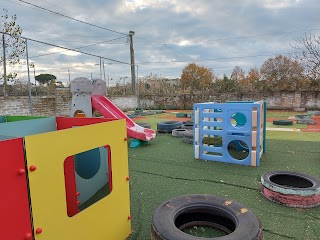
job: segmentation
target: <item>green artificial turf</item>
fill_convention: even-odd
[[[304,112],[297,112],[289,111],[281,110],[283,111],[277,110],[267,110],[267,118],[279,118],[288,119],[289,117],[293,117],[297,115],[304,115],[308,113]]]
[[[239,202],[243,204],[256,214],[261,221],[264,233],[264,240],[283,240],[287,239],[306,240],[320,239],[320,207],[308,209],[291,208],[274,203],[266,199],[259,191],[260,178],[264,173],[274,170],[285,170],[302,172],[320,178],[320,134],[316,133],[267,131],[267,149],[261,160],[260,167],[253,167],[217,162],[198,160],[194,159],[193,145],[183,143],[182,138],[175,138],[168,134],[157,134],[156,138],[148,144],[140,148],[129,148],[129,164],[132,224],[133,230],[130,240],[145,240],[150,239],[150,231],[153,211],[163,202],[177,196],[192,194],[210,194],[219,196]],[[156,123],[167,120],[162,118],[158,114],[146,117],[142,122],[147,122],[156,130]],[[209,229],[189,229],[189,234],[199,236],[211,234]],[[170,117],[171,113],[166,115]]]
[[[314,142],[318,142],[320,146],[320,133],[318,132],[313,133],[311,132],[285,132],[271,131],[267,131],[266,138],[269,139],[283,140],[294,141],[301,141]]]
[[[275,128],[289,128],[300,129],[304,129],[308,127],[308,125],[306,124],[300,124],[294,123],[291,125],[276,125],[271,122],[267,122],[266,125],[266,127]]]
[[[156,207],[163,202],[177,196],[191,194],[211,194],[227,198],[242,203],[255,213],[261,221],[263,226],[265,239],[320,239],[320,229],[317,224],[320,220],[320,213],[319,208],[303,209],[290,208],[276,204],[264,198],[259,189],[261,175],[268,171],[275,170],[286,170],[303,172],[320,178],[320,151],[318,142],[307,142],[276,140],[267,140],[267,151],[264,155],[260,167],[254,167],[199,160],[194,159],[192,145],[183,143],[182,139],[172,137],[168,134],[158,134],[155,140],[141,148],[129,149],[129,160],[131,203],[133,233],[130,239],[150,239],[150,229],[152,214]]]

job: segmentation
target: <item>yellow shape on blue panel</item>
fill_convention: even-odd
[[[131,224],[127,217],[130,215],[130,206],[129,185],[125,178],[128,176],[128,152],[126,138],[126,131],[125,120],[114,121],[96,124],[30,136],[25,137],[26,153],[28,168],[33,165],[37,167],[35,171],[29,171],[29,179],[34,229],[43,231],[39,234],[35,233],[36,240],[122,240],[127,238],[131,232]],[[109,195],[72,217],[68,217],[66,203],[66,195],[64,173],[64,162],[67,157],[105,145],[109,145],[111,150],[113,189]]]

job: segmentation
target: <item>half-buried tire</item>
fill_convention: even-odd
[[[188,229],[195,227],[196,228],[205,227],[224,233],[217,239],[226,240],[244,240],[263,239],[261,224],[255,214],[239,203],[212,195],[188,195],[174,198],[161,204],[154,212],[152,220],[151,233],[151,240],[199,240],[204,238],[188,234]],[[216,238],[213,236],[207,236],[211,239]]]
[[[172,130],[175,129],[181,128],[181,127],[183,123],[179,121],[163,121],[165,122],[161,122],[157,123],[157,131],[160,133],[172,133]]]
[[[172,132],[172,136],[175,137],[181,138],[185,135],[183,134],[188,130],[184,129],[173,129]]]
[[[293,125],[293,121],[289,120],[274,120],[273,123],[275,125],[282,125],[286,126]]]
[[[183,142],[189,144],[193,144],[193,140],[194,132],[193,130],[188,130],[184,132],[183,138]]]
[[[272,171],[265,174],[261,176],[261,193],[268,199],[274,202],[285,205],[289,207],[308,208],[315,207],[320,205],[320,180],[308,175],[302,173],[286,171]]]

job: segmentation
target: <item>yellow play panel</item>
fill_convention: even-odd
[[[125,120],[114,121],[63,130],[30,136],[25,137],[26,155],[28,167],[35,166],[37,170],[29,171],[30,192],[31,197],[33,220],[35,235],[35,240],[86,240],[90,239],[95,240],[122,240],[127,238],[131,232],[131,222],[127,219],[130,214],[130,207],[129,184],[127,180],[128,172],[128,153],[126,137],[127,136]],[[64,172],[64,162],[67,157],[105,145],[109,145],[111,152],[113,189],[109,195],[72,217],[68,217],[67,212],[65,183]]]

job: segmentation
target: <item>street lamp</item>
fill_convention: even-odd
[[[134,65],[137,67],[137,105],[139,109],[140,107],[140,101],[139,94],[140,88],[139,86],[140,82],[139,84],[138,70],[138,65]]]
[[[34,81],[36,87],[35,71],[35,62],[31,62],[30,64],[30,68],[33,68],[34,70]]]

